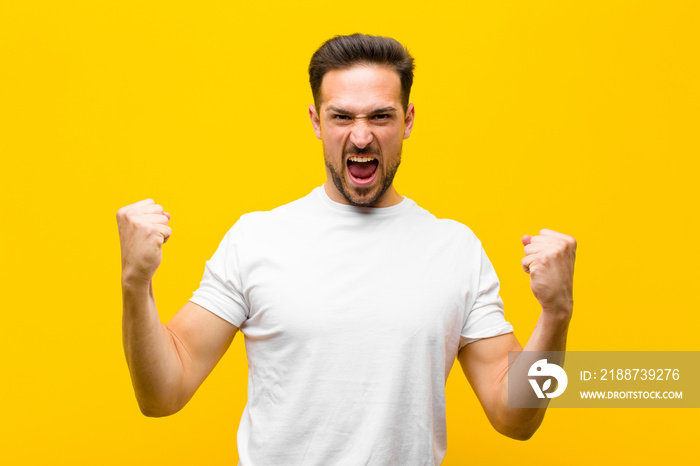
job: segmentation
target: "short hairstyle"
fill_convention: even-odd
[[[320,110],[321,98],[321,86],[324,75],[330,70],[345,70],[357,65],[364,65],[373,64],[386,66],[397,72],[400,78],[401,86],[401,102],[405,113],[408,106],[410,92],[413,80],[414,60],[406,48],[393,38],[360,34],[354,34],[343,36],[338,35],[324,42],[318,50],[313,54],[309,66],[309,79],[316,108]]]

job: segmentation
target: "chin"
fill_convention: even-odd
[[[379,186],[356,188],[349,187],[346,183],[342,192],[347,201],[351,204],[360,207],[372,207],[379,201],[384,193],[380,191]]]

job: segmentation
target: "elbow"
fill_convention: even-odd
[[[538,415],[533,418],[527,419],[520,418],[518,422],[504,423],[506,422],[497,422],[493,423],[494,428],[501,434],[505,436],[516,440],[523,441],[529,440],[533,436],[540,426],[543,419],[541,415]]]
[[[169,416],[175,413],[173,412],[165,411],[150,409],[152,408],[142,408],[144,407],[140,408],[142,414],[147,417],[156,418]]]
[[[533,436],[537,429],[538,428],[533,429],[505,429],[499,430],[499,434],[500,433],[508,437],[516,440],[523,441],[529,440]]]
[[[161,387],[160,391],[152,388],[146,391],[141,385],[135,388],[135,396],[139,409],[144,416],[154,418],[170,416],[180,411],[187,403],[190,397],[185,397],[181,390],[169,389]]]
[[[153,418],[166,417],[174,414],[181,410],[181,406],[177,407],[173,406],[149,404],[139,401],[138,403],[140,411],[144,416]]]

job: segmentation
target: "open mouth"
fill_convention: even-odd
[[[348,172],[352,181],[360,185],[365,185],[371,183],[376,176],[379,160],[370,156],[352,156],[348,158],[346,163],[348,168]]]

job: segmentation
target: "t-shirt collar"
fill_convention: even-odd
[[[352,205],[339,203],[331,199],[325,191],[325,185],[315,188],[313,191],[323,204],[337,211],[352,214],[372,215],[373,216],[378,215],[382,216],[387,215],[393,215],[403,211],[410,207],[410,205],[414,202],[404,196],[403,197],[402,201],[395,205],[387,207],[360,207]]]

